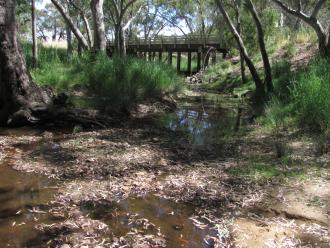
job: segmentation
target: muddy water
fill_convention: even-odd
[[[56,186],[54,183],[43,177],[25,173],[20,173],[10,168],[10,161],[5,161],[0,164],[0,203],[0,247],[14,247],[18,248],[25,247],[39,247],[47,238],[40,235],[34,228],[35,225],[39,223],[51,223],[53,222],[50,216],[47,212],[48,207],[47,204],[52,198],[56,190]]]
[[[35,229],[35,225],[42,223],[52,224],[56,221],[47,212],[47,204],[53,197],[59,185],[45,177],[14,171],[11,167],[14,157],[14,150],[5,152],[9,154],[0,164],[0,247],[13,247],[17,248],[32,247],[40,247],[51,238],[40,235]],[[147,219],[160,230],[154,229],[140,230],[145,234],[155,234],[159,231],[166,237],[167,247],[183,247],[196,248],[207,247],[204,240],[211,230],[206,229],[202,230],[195,227],[189,218],[193,215],[195,210],[192,206],[174,202],[150,195],[142,199],[131,198],[113,205],[82,206],[83,212],[95,219],[101,220],[108,224],[116,237],[124,236],[134,228],[140,228],[130,221],[130,216],[135,215],[143,219]],[[156,118],[157,125],[176,131],[181,131],[187,135],[192,145],[200,146],[221,142],[223,137],[234,132],[236,113],[228,108],[223,108],[223,99],[217,95],[209,95],[190,97],[182,100],[179,109],[174,113],[164,114]],[[45,130],[21,129],[0,129],[0,136],[40,135]]]
[[[193,206],[178,203],[157,197],[153,195],[148,195],[147,197],[138,199],[132,198],[128,199],[112,205],[99,205],[95,206],[87,205],[82,208],[83,212],[88,214],[95,219],[101,220],[107,224],[113,231],[116,237],[124,236],[131,231],[135,229],[139,230],[139,232],[146,235],[149,234],[157,235],[158,232],[165,236],[167,247],[175,248],[176,247],[199,248],[208,247],[204,240],[212,231],[207,229],[200,229],[194,226],[192,220],[188,219],[193,215],[195,210]],[[141,220],[146,219],[156,227],[150,228],[145,229],[131,220],[132,215]]]
[[[181,131],[187,134],[190,141],[191,145],[198,146],[221,143],[224,138],[232,135],[235,131],[235,127],[237,120],[237,113],[232,106],[230,108],[225,105],[229,103],[224,101],[223,96],[209,93],[196,96],[191,96],[188,98],[181,99],[180,105],[176,112],[164,114],[157,118],[156,123],[161,126],[168,128],[174,131]],[[237,105],[237,103],[230,103]]]
[[[34,228],[36,224],[45,223],[53,223],[54,221],[48,213],[48,208],[47,203],[52,200],[53,196],[57,190],[57,186],[55,182],[50,180],[45,177],[27,173],[23,173],[16,171],[11,167],[15,158],[15,149],[0,150],[0,152],[5,153],[5,158],[0,161],[0,247],[13,247],[17,248],[32,247],[40,247],[44,242],[49,240],[49,237],[43,236]],[[21,128],[19,129],[0,129],[0,140],[2,135],[10,136],[33,135],[37,135],[41,131],[36,129]]]

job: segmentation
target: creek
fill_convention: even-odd
[[[15,148],[5,148],[1,151],[7,155],[0,161],[0,247],[13,247],[17,248],[32,247],[43,247],[51,237],[43,236],[34,227],[42,223],[51,224],[57,221],[48,211],[48,204],[53,198],[62,182],[49,179],[44,176],[16,171],[11,167],[15,158]],[[147,219],[157,227],[166,238],[167,247],[187,247],[192,248],[209,247],[204,240],[212,230],[206,229],[197,229],[190,218],[194,214],[195,208],[187,204],[178,203],[149,194],[144,198],[129,198],[113,205],[81,206],[82,212],[94,219],[100,220],[108,225],[116,237],[124,236],[133,227],[129,220],[129,215],[136,214],[143,219]],[[154,123],[160,128],[167,128],[186,136],[192,146],[198,147],[217,144],[223,138],[235,132],[235,125],[237,121],[236,112],[233,107],[228,105],[223,96],[215,94],[197,94],[199,95],[181,98],[178,109],[174,112],[153,116]],[[18,129],[0,129],[0,136],[40,135],[44,130],[25,128]],[[152,234],[156,231],[145,230],[145,234]],[[33,150],[34,146],[23,148]]]

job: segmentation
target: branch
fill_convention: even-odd
[[[123,18],[123,17],[130,6],[134,4],[137,0],[130,0],[124,8],[122,9],[121,14],[121,18]]]
[[[131,17],[127,22],[123,28],[123,31],[127,30],[133,21],[139,14],[144,6],[141,6],[134,16]]]
[[[316,18],[323,5],[326,1],[327,0],[319,0],[316,4],[314,9],[311,15],[312,18]]]
[[[310,17],[304,13],[300,11],[295,10],[287,6],[282,2],[279,0],[271,0],[275,3],[283,10],[288,13],[299,18],[304,20],[304,21],[308,23],[309,21],[310,23]]]
[[[111,0],[113,4],[115,10],[115,14],[118,20],[120,17],[120,11],[117,4],[115,0]]]
[[[85,49],[89,49],[90,48],[85,38],[80,31],[74,24],[71,18],[66,12],[64,8],[60,3],[59,1],[55,0],[50,0],[61,14],[63,18],[66,22],[76,37]]]

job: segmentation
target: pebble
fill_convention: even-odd
[[[67,244],[65,244],[60,247],[61,248],[71,248],[71,246]]]

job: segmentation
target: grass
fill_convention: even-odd
[[[175,70],[169,66],[161,63],[147,62],[134,58],[116,58],[110,59],[105,56],[99,56],[96,61],[88,63],[88,61],[81,66],[84,68],[83,76],[87,90],[90,94],[94,94],[102,98],[107,106],[116,106],[116,108],[129,108],[135,103],[153,99],[159,99],[166,94],[173,94],[179,91],[182,86],[182,81],[177,75]]]
[[[298,166],[291,165],[288,167],[285,163],[281,164],[271,164],[259,162],[251,162],[250,164],[243,166],[235,167],[228,169],[228,173],[233,176],[241,177],[249,179],[253,181],[261,181],[273,179],[279,179],[298,178],[303,179],[306,175],[306,173],[302,167]]]
[[[294,124],[310,132],[323,133],[329,132],[330,128],[330,100],[330,73],[329,69],[330,65],[330,60],[318,57],[317,57],[305,68],[303,68],[294,73],[290,72],[290,67],[284,62],[273,67],[274,75],[274,79],[275,93],[272,99],[266,108],[266,114],[264,118],[264,124],[275,128],[279,128]]]
[[[50,48],[41,46],[39,50],[39,65],[37,69],[31,70],[32,77],[38,84],[51,86],[58,92],[68,92],[76,90],[84,91],[90,96],[94,96],[97,102],[95,105],[101,109],[109,112],[127,110],[136,104],[141,102],[157,100],[168,94],[174,94],[180,90],[184,82],[177,74],[175,69],[170,66],[163,63],[149,62],[140,59],[127,57],[125,58],[110,58],[104,55],[93,58],[88,55],[84,55],[81,57],[75,56],[70,60],[67,59],[66,50],[59,48]],[[28,66],[31,67],[31,45],[25,44],[24,49]]]

